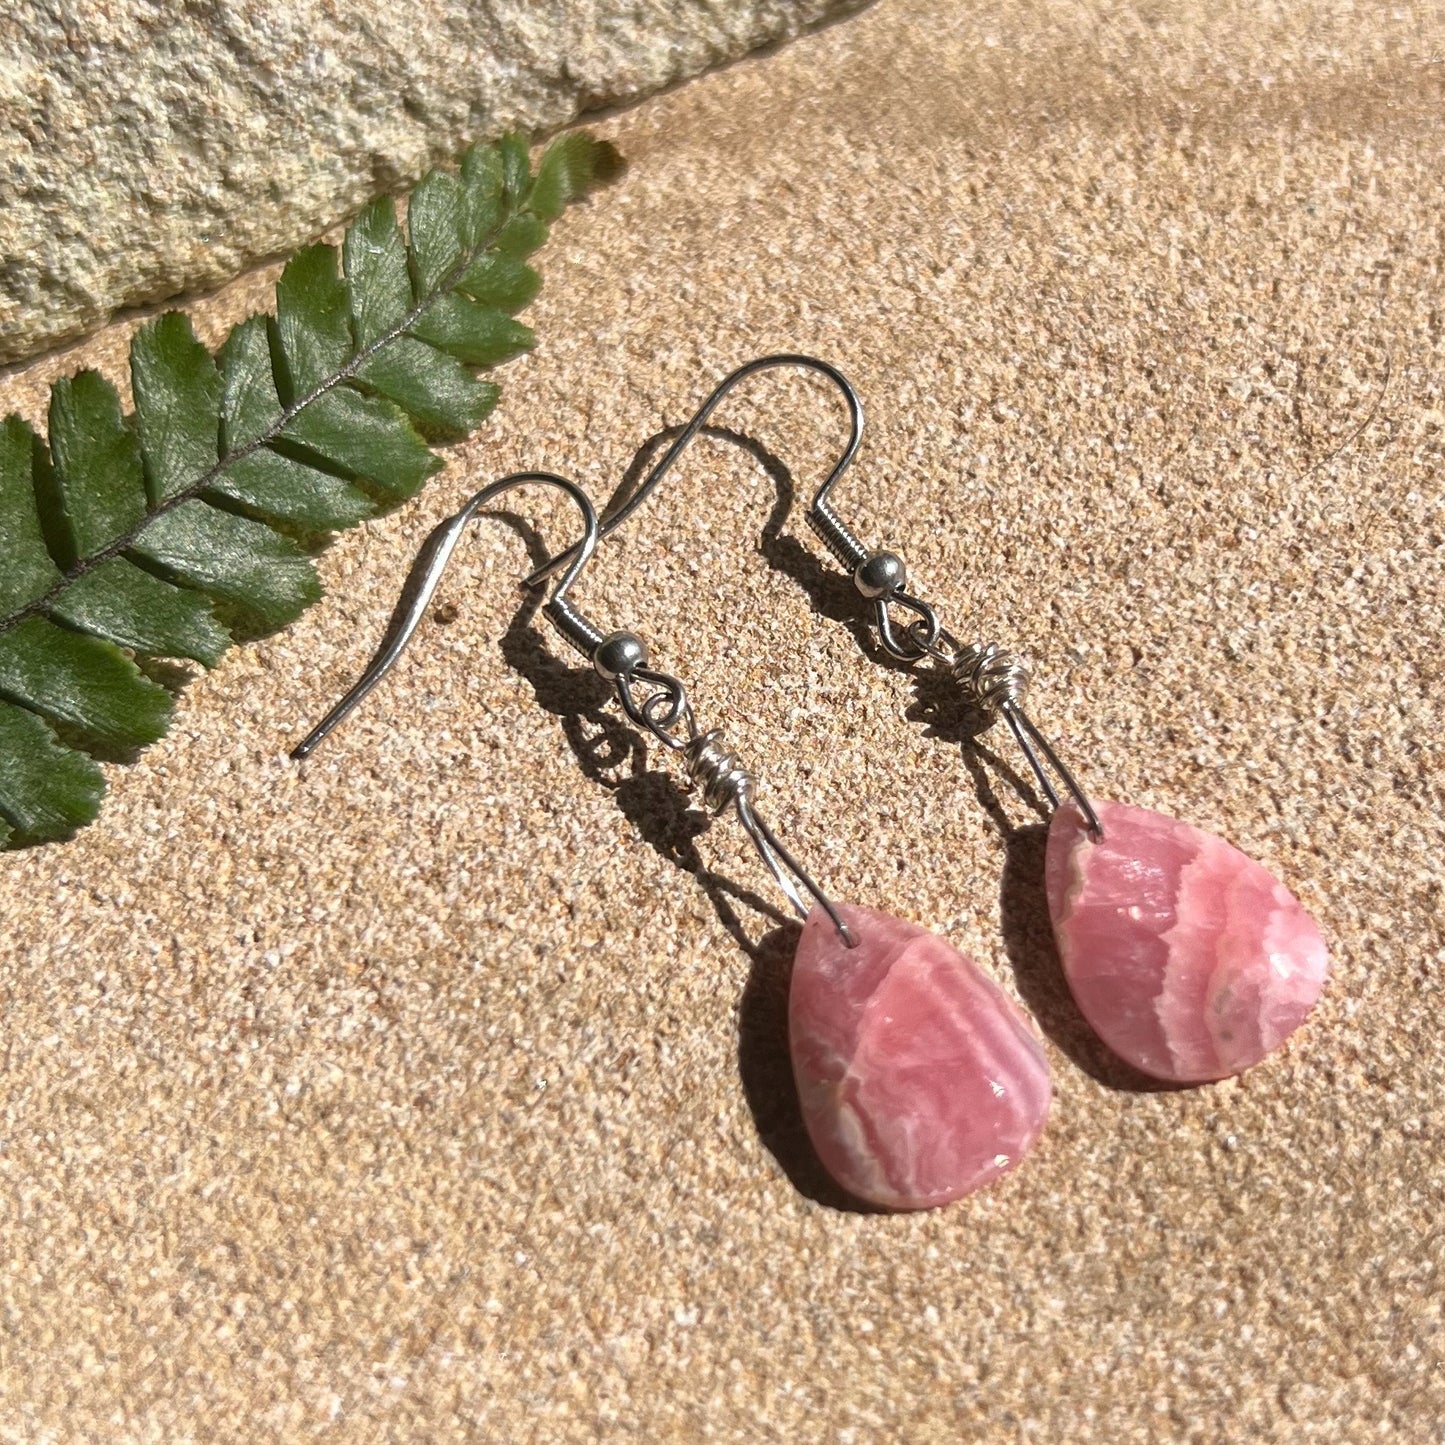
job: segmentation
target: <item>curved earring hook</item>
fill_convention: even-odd
[[[830,506],[830,492],[851,465],[861,444],[864,421],[861,399],[849,380],[833,365],[801,353],[780,353],[757,358],[738,367],[717,385],[665,454],[621,505],[601,518],[598,542],[624,523],[641,506],[701,430],[724,397],[741,381],[763,370],[789,365],[816,372],[832,381],[844,395],[852,424],[847,446],[817,490],[805,514],[807,522],[871,606],[880,643],[888,654],[911,667],[929,657],[953,673],[985,712],[1003,714],[1048,802],[1057,809],[1060,797],[1043,763],[1046,758],[1078,805],[1095,837],[1103,837],[1097,815],[1086,793],[1024,711],[1021,700],[1028,673],[1017,660],[995,648],[963,648],[943,628],[936,610],[925,600],[908,592],[906,565],[895,552],[867,548]],[[581,543],[552,558],[525,578],[523,586],[536,586],[575,561]],[[1008,689],[1000,692],[995,675],[1001,671],[1011,679]],[[900,627],[893,616],[894,607],[912,615]]]
[[[854,386],[839,369],[818,358],[797,353],[779,353],[752,359],[725,377],[713,390],[667,451],[620,506],[605,513],[600,521],[599,542],[625,523],[653,492],[730,391],[741,382],[758,372],[781,367],[796,367],[823,375],[841,391],[848,408],[851,429],[845,448],[816,491],[805,515],[807,522],[871,604],[880,639],[887,653],[905,662],[917,662],[937,640],[941,628],[934,610],[923,600],[906,592],[903,564],[893,553],[872,551],[861,543],[833,510],[828,500],[832,490],[852,464],[861,444],[864,422],[863,404]],[[575,547],[556,555],[530,574],[522,585],[538,586],[571,561]],[[898,631],[890,609],[896,606],[913,617]]]
[[[757,372],[783,367],[795,367],[816,372],[833,382],[843,395],[849,411],[850,435],[846,446],[816,494],[813,505],[826,504],[826,495],[851,465],[861,444],[864,421],[862,402],[852,384],[838,369],[820,359],[801,354],[781,353],[756,358],[735,369],[718,384],[665,453],[619,507],[605,511],[599,529],[599,542],[625,523],[644,502],[707,423],[716,408],[734,387]],[[550,559],[523,580],[526,587],[538,586],[570,561],[576,546]]]
[[[559,488],[578,506],[585,527],[582,540],[569,549],[570,563],[546,604],[549,617],[580,650],[591,654],[593,641],[600,642],[604,637],[573,609],[566,594],[595,551],[600,535],[596,511],[589,497],[575,481],[547,472],[520,472],[503,477],[477,492],[456,514],[438,527],[425,542],[403,591],[403,599],[382,644],[361,677],[291,753],[293,759],[303,759],[364,700],[396,662],[417,629],[464,530],[480,510],[505,492],[528,483]]]

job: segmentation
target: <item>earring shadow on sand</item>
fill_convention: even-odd
[[[800,1194],[838,1212],[872,1214],[889,1212],[852,1196],[836,1183],[819,1160],[803,1121],[791,1064],[788,1028],[788,999],[793,961],[801,931],[800,925],[791,919],[765,936],[756,948],[739,1006],[738,1039],[738,1066],[745,1097],[760,1139]]]
[[[880,1210],[844,1192],[822,1166],[807,1134],[798,1100],[789,1051],[787,1005],[792,963],[800,932],[799,923],[749,896],[747,902],[777,920],[778,925],[754,944],[729,924],[729,931],[749,958],[750,970],[739,1005],[737,1058],[744,1094],[760,1138],[799,1194],[838,1211],[874,1213]],[[782,533],[796,494],[791,474],[785,464],[750,435],[709,425],[700,434],[739,447],[758,462],[774,487],[774,499],[760,537],[760,549],[769,566],[796,581],[817,613],[846,627],[860,649],[874,662],[892,665],[892,659],[877,645],[855,606],[856,595],[849,581],[827,569],[796,539]],[[603,511],[603,519],[625,504],[661,450],[679,436],[684,428],[671,426],[646,439]],[[708,887],[707,874],[691,851],[682,865]],[[640,813],[650,812],[662,797],[638,792],[634,801]],[[635,818],[636,826],[657,829],[667,810],[664,806],[646,824]],[[713,896],[714,905],[727,925],[726,902]],[[669,776],[659,785],[687,797]],[[539,700],[549,705],[539,689]]]
[[[706,867],[695,841],[712,823],[708,815],[693,806],[690,797],[669,772],[649,767],[647,746],[637,732],[605,708],[614,691],[590,668],[569,666],[548,650],[533,623],[543,599],[541,593],[528,593],[500,641],[504,660],[531,685],[539,706],[559,719],[565,738],[585,777],[609,791],[624,817],[659,856],[697,880],[733,940],[751,958],[761,945],[751,940],[736,904],[776,926],[786,915],[761,896]],[[542,564],[550,554],[532,524],[510,511],[491,514],[511,527],[523,539],[534,566]]]
[[[994,721],[970,703],[947,676],[931,670],[914,674],[915,701],[905,714],[909,720],[925,724],[924,736],[958,746],[977,801],[1003,840],[1006,856],[1000,888],[1000,929],[1020,996],[1043,1032],[1082,1070],[1107,1087],[1128,1092],[1157,1092],[1177,1087],[1142,1074],[1108,1050],[1081,1014],[1065,979],[1054,939],[1045,890],[1045,859],[1050,810],[1034,786],[980,739]],[[1039,821],[1014,826],[994,786],[1000,781]]]
[[[796,921],[747,894],[747,904],[779,923],[755,944],[729,923],[728,903],[709,891],[720,916],[751,964],[739,1005],[737,1058],[744,1094],[760,1138],[798,1192],[813,1201],[842,1212],[884,1212],[844,1192],[825,1170],[809,1139],[799,1105],[789,1052],[787,1006],[792,963],[801,929]],[[848,580],[827,569],[799,541],[782,532],[796,493],[787,466],[755,439],[736,431],[709,425],[700,434],[741,448],[762,466],[774,489],[774,500],[761,534],[760,549],[768,565],[799,583],[815,611],[846,627],[860,649],[874,662],[893,664],[856,613],[854,590]],[[672,426],[651,436],[638,450],[603,513],[604,518],[626,502],[662,448],[674,441],[684,428]],[[662,794],[638,790],[632,801],[639,814],[633,821],[655,847],[669,842],[675,830],[662,822],[677,806],[664,803]],[[709,889],[709,879],[689,841],[686,861],[674,859]],[[651,774],[685,803],[686,795],[668,774]],[[692,837],[708,824],[703,814],[687,809],[696,824]],[[657,841],[645,831],[649,827],[662,835]],[[548,707],[547,699],[539,689],[539,702]]]
[[[621,813],[657,855],[697,880],[732,939],[749,960],[750,970],[739,1007],[738,1062],[744,1093],[761,1140],[800,1194],[844,1212],[871,1209],[842,1191],[823,1168],[806,1133],[793,1080],[787,1042],[787,988],[801,926],[755,892],[706,867],[695,841],[712,823],[669,772],[649,767],[646,743],[633,729],[605,710],[613,690],[591,669],[568,666],[547,650],[533,622],[542,599],[530,594],[511,620],[501,644],[504,658],[532,687],[537,703],[560,720],[564,736],[585,777],[610,791]],[[548,554],[534,528],[515,513],[496,514],[522,537],[537,566]],[[738,907],[773,924],[754,942]]]

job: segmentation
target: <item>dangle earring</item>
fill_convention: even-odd
[[[1031,674],[1021,659],[993,644],[963,645],[941,626],[933,607],[903,592],[907,571],[896,553],[866,549],[828,504],[836,473],[821,486],[807,513],[808,523],[872,605],[882,644],[893,657],[911,665],[927,660],[949,673],[984,720],[1005,720],[1052,810],[1046,850],[1044,887],[1065,979],[1083,1016],[1112,1051],[1145,1074],[1174,1083],[1201,1083],[1231,1076],[1259,1062],[1299,1028],[1319,997],[1328,969],[1328,951],[1316,923],[1290,891],[1257,862],[1224,840],[1165,814],[1117,802],[1093,803],[1022,707]],[[890,625],[889,609],[899,603],[915,615],[900,629]],[[1069,794],[1062,804],[1045,762]]]
[[[923,1209],[961,1198],[1015,1166],[1036,1142],[1045,1122],[1051,1094],[1049,1070],[1041,1045],[1016,1007],[973,963],[936,934],[881,912],[831,901],[756,809],[756,780],[724,745],[719,730],[699,728],[682,681],[650,667],[644,642],[630,631],[601,632],[570,601],[567,593],[595,551],[601,531],[590,499],[576,483],[548,472],[511,474],[486,487],[432,534],[420,553],[387,636],[364,674],[291,754],[302,759],[363,700],[397,660],[418,626],[464,529],[486,505],[513,487],[533,483],[560,489],[578,506],[585,536],[546,572],[567,569],[541,609],[554,628],[613,688],[625,716],[679,758],[690,782],[714,814],[731,811],[803,925],[794,961],[789,1000],[790,1050],[803,1118],[822,1163],[842,1187],[865,1201],[893,1209]]]
[[[808,507],[806,520],[871,607],[881,644],[892,657],[913,667],[928,661],[950,675],[985,720],[1004,719],[1053,811],[1046,854],[1046,894],[1063,971],[1082,1014],[1112,1051],[1145,1074],[1170,1082],[1205,1082],[1240,1073],[1277,1047],[1300,1026],[1322,990],[1329,958],[1317,926],[1293,895],[1262,866],[1223,840],[1158,812],[1119,803],[1093,803],[1022,707],[1030,673],[1017,657],[993,645],[962,645],[942,627],[934,608],[906,590],[906,565],[895,552],[866,548],[833,511],[828,496],[853,461],[861,442],[863,410],[855,389],[836,368],[813,357],[783,353],[747,362],[719,383],[661,460],[601,523],[603,538],[639,508],[732,387],[757,371],[787,366],[818,372],[839,387],[849,410],[849,442]],[[563,553],[527,579],[536,583],[571,560]],[[1062,802],[1049,767],[1069,797]]]

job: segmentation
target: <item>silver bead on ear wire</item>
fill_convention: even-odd
[[[602,639],[591,656],[593,668],[605,681],[614,682],[648,665],[649,658],[646,646],[634,633],[623,631],[614,631]]]
[[[854,570],[853,579],[858,591],[865,599],[875,600],[900,591],[906,586],[906,568],[902,559],[897,554],[887,551],[880,551],[869,554]]]

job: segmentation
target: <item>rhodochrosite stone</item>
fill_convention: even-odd
[[[1028,1152],[1043,1129],[1051,1094],[1049,1070],[1041,1046],[1014,1005],[972,962],[940,938],[917,926],[869,909],[845,905],[838,907],[859,945],[848,949],[822,907],[814,907],[805,924],[795,958],[789,1001],[790,1049],[802,1112],[811,1139],[825,1167],[845,1189],[864,1200],[895,1209],[922,1209],[955,1200],[1008,1170]]]
[[[1071,804],[1057,810],[1050,826],[1046,862],[1046,888],[1060,957],[1071,991],[1088,1022],[1114,1052],[1149,1075],[1174,1082],[1203,1082],[1236,1074],[1261,1059],[1299,1027],[1320,994],[1329,960],[1319,929],[1294,896],[1263,867],[1223,840],[1157,812],[1115,803],[1095,804],[1104,836],[1094,842],[1079,810]]]

